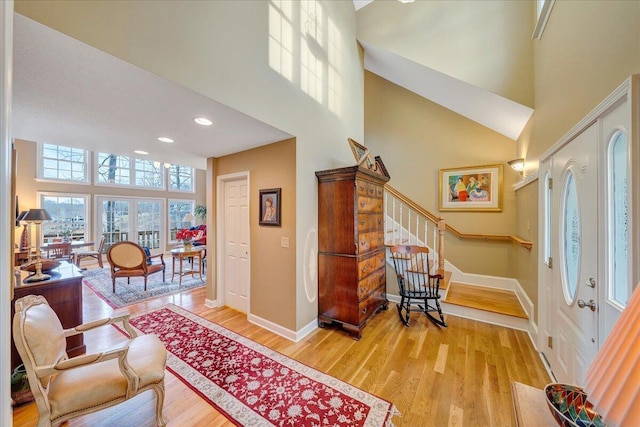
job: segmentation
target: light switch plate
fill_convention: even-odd
[[[284,248],[289,248],[289,238],[287,237],[281,237],[281,247]]]

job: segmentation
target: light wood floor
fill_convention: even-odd
[[[513,291],[489,288],[478,286],[470,286],[454,282],[451,283],[445,299],[442,301],[452,304],[460,305],[512,316],[528,319],[527,315]]]
[[[515,381],[541,388],[550,380],[526,333],[447,315],[448,328],[439,329],[418,313],[412,314],[410,327],[404,327],[398,318],[395,304],[391,303],[389,310],[380,313],[370,320],[360,341],[355,341],[338,329],[318,329],[296,344],[248,322],[245,315],[228,308],[210,309],[204,306],[205,292],[203,288],[125,308],[119,311],[142,312],[171,302],[302,362],[393,402],[403,415],[392,418],[396,426],[513,426],[513,416],[510,382]],[[164,415],[168,425],[177,427],[232,426],[229,421],[173,375],[167,371]],[[153,426],[153,393],[147,392],[111,409],[74,419],[65,426],[108,427]],[[85,286],[84,291],[84,320],[88,321],[112,315],[114,311]],[[87,333],[85,339],[89,352],[108,346],[123,338],[113,327],[107,327],[96,333]],[[37,411],[34,404],[14,408],[13,422],[16,427],[37,425]]]

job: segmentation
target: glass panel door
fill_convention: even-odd
[[[105,247],[107,248],[120,241],[133,241],[144,247],[148,247],[153,252],[161,252],[165,241],[163,231],[164,217],[163,219],[164,205],[163,199],[115,198],[100,196],[97,202],[100,228],[98,238],[105,236],[106,240]]]
[[[158,201],[138,201],[136,205],[137,215],[137,243],[142,246],[150,248],[151,250],[160,248],[161,212],[161,203]]]
[[[99,203],[99,210],[98,212],[101,217],[100,225],[101,223],[100,235],[106,237],[105,246],[105,250],[117,242],[129,240],[129,232],[130,228],[129,223],[130,202],[127,200],[103,199]]]

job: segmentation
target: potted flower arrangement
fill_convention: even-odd
[[[192,239],[197,235],[198,231],[196,230],[191,230],[186,228],[182,228],[176,232],[176,237],[178,240],[182,240],[185,250],[189,250],[191,249]]]

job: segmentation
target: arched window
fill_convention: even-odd
[[[609,254],[608,261],[609,281],[610,285],[608,298],[623,307],[627,304],[629,293],[629,254],[628,250],[629,238],[629,228],[628,203],[629,199],[628,188],[628,144],[626,134],[622,132],[616,132],[610,140],[610,144],[608,152],[608,219],[608,230]]]

